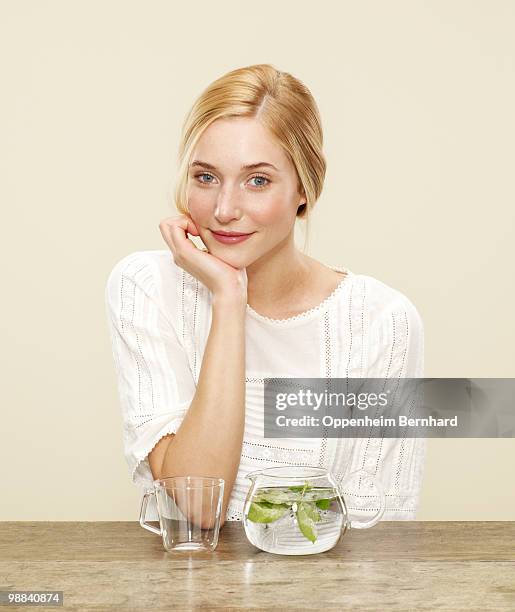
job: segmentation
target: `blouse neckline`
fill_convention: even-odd
[[[310,320],[317,316],[320,312],[325,311],[328,306],[334,301],[343,290],[347,288],[349,281],[353,274],[350,270],[338,266],[328,265],[326,266],[337,272],[345,273],[344,277],[338,284],[331,294],[324,299],[321,303],[305,311],[287,318],[280,319],[276,319],[262,315],[256,311],[247,303],[247,313],[253,318],[265,323],[280,327],[287,327],[302,322]]]

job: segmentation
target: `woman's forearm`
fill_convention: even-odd
[[[164,455],[161,472],[164,477],[179,475],[208,476],[223,478],[225,482],[221,521],[223,525],[227,507],[239,466],[245,422],[245,330],[246,300],[239,298],[213,298],[211,326],[202,362],[197,388],[187,413],[174,437],[170,439]]]

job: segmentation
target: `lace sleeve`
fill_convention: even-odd
[[[380,478],[386,494],[386,511],[382,520],[415,519],[419,503],[426,452],[427,442],[425,438],[383,438],[377,436],[364,446],[363,467]],[[396,299],[388,308],[376,327],[376,334],[370,348],[370,361],[367,376],[378,378],[422,378],[424,374],[424,331],[422,319],[416,308],[408,298],[398,292]]]
[[[164,435],[176,432],[183,420],[195,391],[195,385],[189,368],[185,351],[179,340],[175,329],[161,307],[156,292],[153,262],[144,251],[127,256],[115,265],[108,278],[105,290],[105,304],[114,360],[123,425],[123,439],[125,456],[133,482],[138,485],[151,486],[153,478],[148,461],[148,454]]]
[[[369,350],[370,357],[367,377],[386,378],[414,378],[423,377],[424,365],[424,332],[422,320],[418,311],[410,300],[404,296],[399,295],[395,302],[386,309],[384,313],[372,326],[371,344]]]

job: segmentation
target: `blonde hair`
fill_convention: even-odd
[[[184,121],[179,148],[179,172],[174,196],[176,209],[182,214],[188,214],[187,201],[188,172],[192,154],[199,139],[208,126],[218,119],[234,117],[255,117],[267,128],[287,154],[295,167],[298,179],[298,191],[306,198],[306,203],[299,206],[296,217],[306,221],[306,238],[308,234],[310,213],[322,191],[326,170],[326,162],[323,152],[323,135],[320,116],[316,103],[308,88],[299,80],[286,72],[282,72],[269,64],[258,64],[232,70],[211,83],[199,96]]]

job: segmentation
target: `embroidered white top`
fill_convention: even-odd
[[[329,264],[334,271],[347,272],[333,293],[317,306],[294,317],[278,320],[262,316],[247,305],[246,326],[246,399],[245,430],[239,468],[227,511],[226,520],[241,520],[244,501],[250,482],[245,476],[248,472],[279,465],[308,465],[326,467],[340,483],[349,472],[362,468],[379,478],[386,496],[386,509],[382,520],[409,520],[415,518],[419,500],[426,448],[425,438],[263,438],[263,390],[265,377],[340,378],[423,377],[424,346],[423,325],[418,311],[405,295],[374,278]],[[110,272],[105,289],[106,307],[122,413],[124,452],[133,482],[144,489],[152,488],[153,479],[147,455],[164,435],[177,432],[195,392],[211,321],[211,293],[202,283],[175,264],[169,250],[135,251],[121,259]],[[355,510],[375,513],[378,499],[375,495]],[[155,505],[150,502],[147,512],[147,520],[157,520]]]

